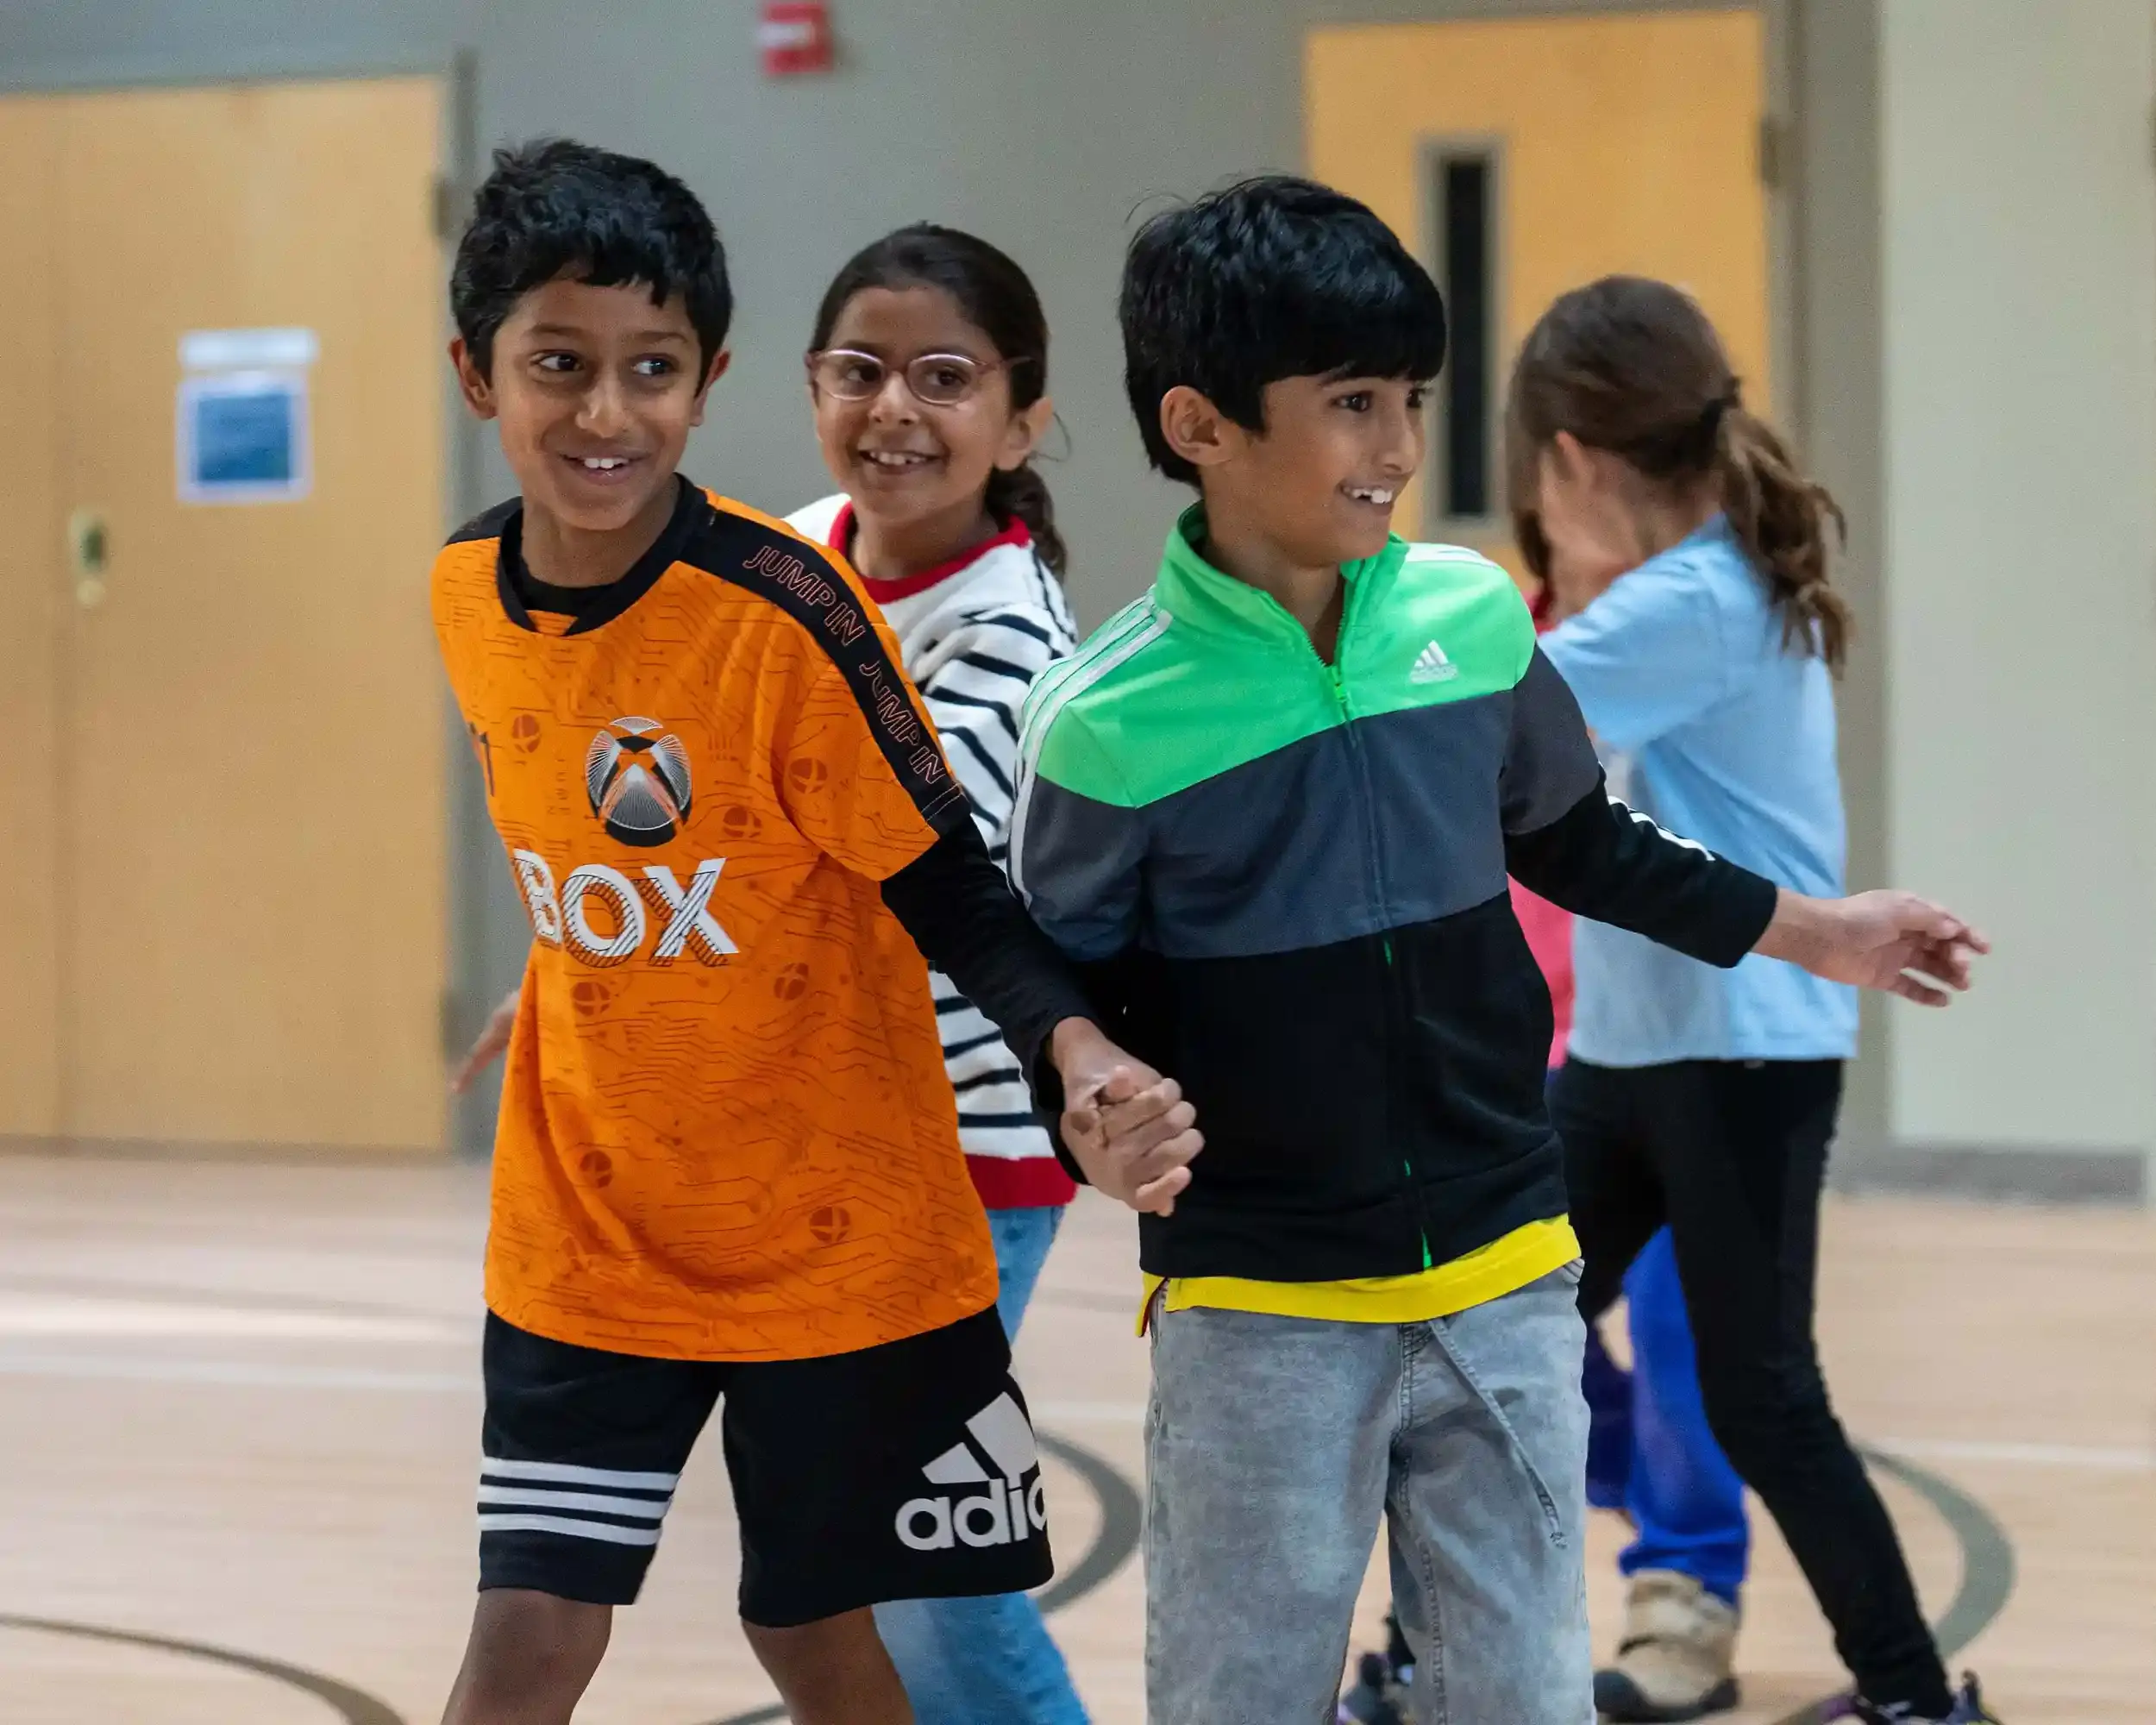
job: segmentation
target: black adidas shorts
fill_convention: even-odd
[[[740,1615],[761,1627],[793,1627],[883,1601],[1016,1592],[1044,1584],[1053,1571],[1035,1442],[995,1307],[938,1331],[858,1352],[804,1361],[739,1363],[687,1362],[618,1354],[542,1339],[489,1314],[483,1342],[486,1403],[479,1508],[481,1588],[524,1588],[592,1603],[624,1604],[637,1596],[680,1471],[713,1408],[723,1400],[723,1442],[741,1527]]]

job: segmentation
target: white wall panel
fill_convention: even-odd
[[[1893,876],[1981,917],[1999,944],[1979,993],[1944,1014],[1897,1012],[1893,1027],[1891,1126],[1902,1142],[2072,1147],[2147,1146],[2156,1136],[2156,867],[2150,750],[2156,738],[2156,191],[2150,127],[2156,14],[2145,0],[1888,0],[1882,11],[1889,841]]]

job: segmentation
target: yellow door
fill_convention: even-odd
[[[48,684],[9,688],[10,799],[41,816],[10,850],[18,917],[51,928],[50,948],[9,953],[8,963],[46,990],[48,1054],[10,1054],[45,1089],[26,1082],[0,1128],[83,1139],[434,1149],[443,1138],[438,1027],[445,946],[442,696],[427,620],[426,569],[441,531],[440,255],[432,218],[441,94],[417,78],[34,98],[0,104],[0,145],[12,168],[29,149],[47,171],[8,174],[0,217],[47,267],[11,263],[0,293],[30,297],[49,282],[48,342],[17,336],[33,384],[15,399],[18,428],[56,427],[50,479],[15,460],[5,484],[27,499],[3,522],[10,605],[34,587],[28,618],[51,617]],[[304,495],[273,500],[185,499],[179,440],[183,341],[191,332],[305,331]],[[70,518],[103,539],[102,571],[69,567]],[[40,656],[10,629],[6,671]],[[23,897],[43,894],[43,915],[24,918]]]
[[[63,623],[58,563],[62,531],[57,424],[63,364],[55,336],[62,290],[58,273],[55,101],[23,98],[0,102],[0,236],[4,236],[6,263],[0,270],[0,325],[13,336],[9,449],[0,467],[0,862],[6,869],[7,927],[0,938],[0,1137],[45,1138],[58,1131],[60,1118],[59,831],[60,740],[58,632]]]
[[[1479,352],[1453,354],[1468,399],[1443,386],[1432,468],[1401,513],[1404,530],[1470,542],[1508,557],[1497,476],[1495,414],[1518,342],[1557,294],[1611,272],[1653,275],[1688,287],[1717,323],[1752,403],[1766,402],[1770,349],[1765,202],[1756,160],[1763,109],[1763,27],[1756,11],[1734,9],[1337,28],[1312,33],[1306,51],[1307,154],[1311,174],[1366,201],[1438,273],[1453,304],[1483,310]],[[1485,453],[1487,483],[1478,486],[1474,462],[1451,467],[1449,448],[1475,442]],[[1446,281],[1448,260],[1478,270],[1476,281]],[[1480,423],[1453,423],[1447,415],[1471,410],[1479,398]],[[1448,508],[1456,486],[1470,506]],[[1481,253],[1471,218],[1484,216]],[[1472,387],[1478,361],[1486,387]]]

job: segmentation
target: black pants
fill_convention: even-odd
[[[1695,1343],[1702,1392],[1709,1424],[1733,1465],[1772,1513],[1833,1628],[1837,1651],[1870,1702],[1912,1703],[1925,1716],[1943,1716],[1951,1705],[1946,1678],[1892,1523],[1831,1408],[1813,1339],[1818,1208],[1842,1085],[1839,1062],[1689,1062],[1635,1069],[1601,1068],[1575,1060],[1555,1076],[1551,1115],[1564,1143],[1571,1216],[1586,1258],[1580,1305],[1590,1322],[1616,1301],[1628,1265],[1661,1224],[1669,1223]]]

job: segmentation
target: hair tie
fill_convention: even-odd
[[[1729,411],[1741,408],[1741,381],[1733,378],[1727,388],[1707,405],[1701,416],[1702,435],[1710,441],[1718,434],[1722,419]]]

